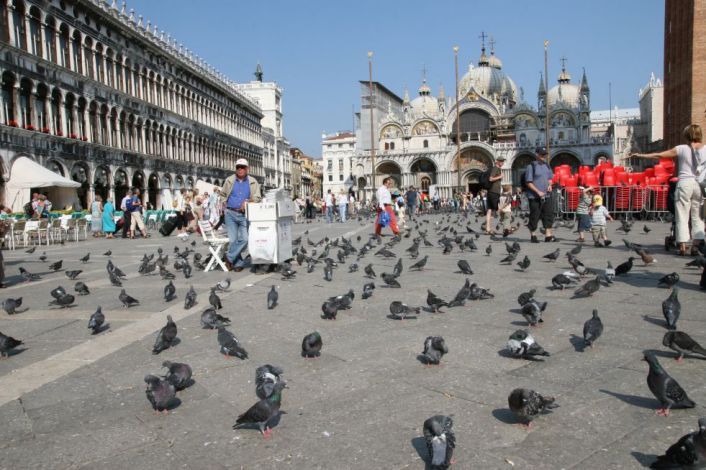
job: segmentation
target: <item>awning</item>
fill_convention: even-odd
[[[12,165],[10,177],[8,184],[18,189],[42,188],[47,187],[58,187],[79,188],[81,184],[70,179],[64,177],[43,167],[27,157],[20,157]]]

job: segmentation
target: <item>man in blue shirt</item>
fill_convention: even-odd
[[[547,162],[547,152],[545,147],[539,147],[535,150],[536,156],[536,160],[526,167],[525,174],[526,190],[529,206],[529,216],[528,227],[530,231],[532,243],[539,243],[536,232],[540,218],[545,231],[545,242],[553,242],[558,240],[552,234],[552,227],[554,220],[553,208],[551,198],[551,180],[553,177],[553,172]]]
[[[407,210],[411,221],[415,216],[418,203],[418,194],[413,186],[410,187],[406,194],[406,198]]]
[[[259,202],[261,199],[259,183],[255,179],[248,176],[248,161],[242,158],[236,161],[236,172],[225,180],[220,196],[221,201],[225,203],[225,224],[229,240],[229,247],[226,256],[226,264],[228,268],[238,272],[242,271],[245,263],[241,255],[247,245],[248,237],[248,225],[245,213],[245,209],[248,202]]]

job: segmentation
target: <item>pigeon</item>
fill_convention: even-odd
[[[23,344],[23,342],[14,338],[10,336],[5,335],[0,332],[0,359],[9,357],[9,352],[18,346]]]
[[[359,267],[357,263],[351,263],[353,264],[349,265],[349,271],[347,272],[352,273],[357,272]]]
[[[588,347],[592,348],[594,343],[601,335],[603,331],[603,324],[598,314],[597,309],[593,309],[592,313],[592,317],[584,323],[583,331],[584,347]]]
[[[570,252],[573,255],[577,255],[581,253],[583,245],[579,244],[578,245],[571,249]]]
[[[632,268],[633,267],[633,263],[634,257],[629,257],[627,261],[623,263],[622,263],[615,268],[615,272],[616,276],[619,276],[627,274]]]
[[[604,273],[604,277],[606,281],[610,284],[612,284],[616,275],[616,271],[613,267],[610,261],[607,261],[607,266]]]
[[[517,253],[510,253],[504,258],[499,262],[505,264],[510,264],[516,259],[517,255]]]
[[[678,353],[676,360],[679,362],[683,361],[685,353],[691,353],[700,355],[706,357],[706,350],[702,347],[685,332],[677,331],[669,331],[665,333],[662,344]]]
[[[663,369],[653,352],[649,352],[644,354],[644,360],[648,362],[649,366],[649,372],[647,378],[647,383],[650,390],[660,403],[661,407],[656,413],[661,416],[669,416],[671,407],[686,408],[694,408],[696,405],[687,395],[680,385]]]
[[[17,313],[17,309],[22,305],[22,296],[17,298],[8,298],[3,301],[2,306],[5,311],[8,315],[12,315]]]
[[[28,271],[23,267],[20,267],[19,270],[21,275],[23,279],[27,282],[33,281],[41,279],[40,275],[34,274],[33,274]]]
[[[528,302],[532,300],[536,292],[536,289],[531,289],[530,291],[521,293],[518,297],[517,300],[518,304],[522,307],[523,306]]]
[[[460,260],[456,263],[462,273],[468,275],[473,275],[474,273],[470,266],[470,264],[465,260]]]
[[[61,286],[59,286],[49,292],[51,293],[50,294],[53,298],[57,299],[63,296],[67,293],[65,289]]]
[[[112,271],[107,274],[109,275],[109,279],[111,283],[113,286],[122,287],[122,282],[119,276],[115,275]]]
[[[431,308],[432,312],[441,312],[440,308],[449,306],[447,302],[443,300],[438,297],[428,289],[428,293],[426,301],[428,306]]]
[[[532,422],[539,414],[558,407],[555,403],[555,397],[544,397],[533,390],[521,388],[515,388],[508,397],[508,402],[510,410],[530,429]]]
[[[656,263],[656,259],[644,249],[639,249],[641,250],[636,250],[637,253],[641,258],[645,266],[649,265],[654,264]]]
[[[155,411],[167,413],[170,404],[174,399],[176,395],[176,391],[174,385],[165,380],[153,375],[148,375],[143,379],[147,384],[146,395],[152,406]]]
[[[394,275],[386,273],[382,273],[381,277],[386,285],[389,287],[394,288],[400,288],[401,286]]]
[[[328,282],[332,281],[332,268],[330,265],[326,265],[325,267],[324,265],[324,280],[328,281]]]
[[[346,309],[350,309],[355,296],[354,292],[351,288],[346,294],[333,297],[330,297],[326,302],[331,302],[335,304],[336,308],[340,310]]]
[[[248,424],[257,424],[262,435],[266,439],[270,437],[272,433],[272,429],[268,427],[268,422],[280,414],[280,410],[282,395],[282,391],[286,386],[286,382],[283,380],[274,385],[272,393],[268,398],[259,401],[244,413],[238,416],[236,422],[233,426],[233,430]]]
[[[177,326],[172,319],[171,315],[167,315],[167,323],[159,332],[156,339],[152,352],[155,355],[169,348],[174,342],[177,336]]]
[[[268,364],[256,368],[255,379],[257,397],[261,399],[265,399],[271,396],[274,391],[275,385],[283,380],[281,377],[284,372],[281,368]]]
[[[567,273],[556,274],[552,279],[552,285],[554,289],[559,289],[563,290],[566,287],[571,285],[572,283],[577,282],[578,279],[575,277],[567,275]],[[568,272],[570,275],[574,273]]]
[[[277,305],[278,301],[278,293],[276,290],[276,286],[274,285],[273,284],[270,290],[267,295],[267,310],[271,310]]]
[[[160,265],[159,269],[160,275],[163,280],[174,280],[176,277],[173,273],[168,270],[163,266]]]
[[[485,251],[486,255],[489,256],[492,254],[492,245],[488,245]]]
[[[139,301],[136,299],[127,294],[126,293],[125,289],[121,289],[121,291],[119,295],[119,299],[122,304],[124,308],[128,308],[134,305],[139,305]]]
[[[525,257],[519,262],[517,264],[523,272],[527,270],[529,267],[531,262],[527,255],[525,255]]]
[[[601,277],[597,276],[595,279],[587,281],[584,285],[578,288],[574,293],[574,297],[577,298],[590,297],[599,290],[600,286],[600,281]]]
[[[292,270],[290,265],[288,263],[287,265],[283,267],[281,271],[283,281],[284,280],[290,280],[294,278],[296,274],[297,271]]]
[[[101,306],[98,306],[95,312],[91,316],[88,323],[88,328],[92,330],[92,336],[100,332],[101,328],[105,321],[105,316],[102,312]]]
[[[366,283],[363,287],[363,293],[361,297],[365,300],[371,297],[375,288],[375,284],[372,282],[368,283]]]
[[[80,281],[75,284],[74,288],[75,292],[79,295],[88,295],[91,293],[90,292],[86,284]]]
[[[338,312],[338,307],[335,301],[328,300],[322,304],[322,318],[329,320],[335,320]]]
[[[48,266],[49,269],[55,272],[61,269],[63,262],[63,260],[59,260],[59,261],[53,263]]]
[[[425,257],[415,263],[411,266],[410,266],[409,270],[423,270],[428,260],[428,255],[425,255]]]
[[[670,288],[678,283],[680,278],[676,271],[671,273],[664,276],[658,280],[658,287],[666,287]]]
[[[646,225],[644,225],[643,228],[643,232],[646,234],[650,233],[651,229]]]
[[[161,367],[167,368],[169,373],[164,377],[166,381],[173,385],[177,391],[184,389],[191,385],[192,369],[188,364],[168,361],[164,361]]]
[[[543,258],[548,260],[551,261],[556,261],[559,257],[561,252],[560,248],[557,248],[554,252],[544,255]]]
[[[43,251],[42,255],[39,256],[39,260],[45,263],[48,258],[45,251],[44,253]]]
[[[532,299],[524,305],[523,305],[521,309],[521,313],[530,326],[533,327],[538,326],[539,323],[543,323],[542,314],[545,310],[547,306],[547,302],[540,303],[534,299]]]
[[[197,294],[193,286],[190,286],[190,288],[187,292],[185,296],[184,309],[188,310],[197,304]]]
[[[373,268],[371,263],[364,268],[365,275],[370,278],[375,278],[376,276],[376,274]]]
[[[421,312],[419,307],[411,307],[399,301],[393,301],[390,305],[389,309],[392,317],[394,319],[400,320],[408,318],[409,315],[417,314]],[[411,318],[417,318],[412,316]]]
[[[26,250],[25,249],[25,253],[29,254],[33,254],[36,250],[36,246],[32,246],[32,247]]]
[[[683,436],[674,444],[668,448],[664,455],[658,456],[656,461],[651,464],[650,468],[655,469],[671,469],[694,468],[702,468],[706,467],[706,418],[700,418],[698,421],[698,430]]]
[[[523,358],[527,358],[531,356],[551,356],[536,341],[528,330],[518,329],[509,337],[507,344],[507,349],[514,357]]]
[[[217,310],[222,309],[222,305],[221,300],[218,296],[215,291],[215,288],[211,288],[211,292],[209,296],[209,303],[213,308]]]
[[[201,314],[200,322],[201,326],[205,329],[216,329],[219,327],[228,325],[231,323],[229,318],[222,316],[216,312],[214,308],[209,308]]]
[[[218,282],[215,287],[217,291],[223,292],[228,290],[232,281],[229,277]]]
[[[424,342],[424,348],[421,357],[422,362],[428,365],[440,365],[440,361],[443,356],[449,352],[448,348],[442,336],[428,336]]]
[[[686,267],[691,267],[704,268],[706,265],[706,257],[699,255],[691,261],[686,264]]]
[[[678,297],[678,293],[679,289],[675,285],[669,297],[662,302],[662,311],[666,321],[666,325],[669,330],[676,330],[676,324],[681,312],[681,306]]]
[[[164,287],[164,299],[166,302],[170,302],[170,301],[175,299],[176,297],[176,290],[174,285],[172,281],[170,280],[168,284]]]
[[[423,426],[423,433],[430,459],[429,462],[431,470],[446,470],[456,461],[452,458],[455,445],[455,436],[452,430],[453,422],[450,416],[436,415],[424,421]]]
[[[233,356],[237,357],[244,360],[248,358],[248,353],[240,344],[235,335],[226,329],[224,325],[217,327],[218,333],[218,337],[217,337],[220,348],[220,352],[227,358]]]
[[[453,299],[448,304],[449,308],[460,306],[464,306],[466,300],[470,297],[471,293],[471,288],[469,280],[467,278],[465,283]]]
[[[403,268],[402,261],[401,257],[397,262],[393,268],[393,276],[398,277],[401,275]]]
[[[70,271],[65,271],[65,275],[71,280],[75,280],[82,272],[82,270],[68,270]]]
[[[322,344],[322,339],[320,333],[314,332],[307,335],[303,338],[301,355],[305,358],[312,358],[319,357],[321,353]]]
[[[104,253],[103,252],[103,256],[108,256],[109,258],[112,254],[112,250],[109,250]]]
[[[51,301],[48,305],[52,306],[53,305],[59,306],[62,308],[67,308],[72,307],[75,299],[73,295],[67,293],[62,296]]]

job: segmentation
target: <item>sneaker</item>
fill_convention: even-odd
[[[612,241],[611,243],[611,240],[604,240],[604,246],[606,246],[606,247],[611,245]]]
[[[504,238],[508,237],[510,233],[509,229],[504,229],[503,232],[503,238]]]
[[[539,241],[537,237],[536,236],[532,236],[531,239],[531,243],[539,243]]]
[[[552,236],[547,236],[549,237],[545,237],[545,242],[557,242],[557,241],[556,237]]]

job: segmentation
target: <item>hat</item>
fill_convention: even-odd
[[[504,161],[506,160],[504,156],[500,155],[498,156],[497,156],[495,160],[498,161]]]
[[[603,204],[603,199],[601,195],[595,195],[593,198],[593,202],[594,204],[599,206]]]
[[[535,154],[540,155],[547,155],[547,152],[546,147],[540,146],[535,149]]]
[[[249,167],[248,161],[246,159],[242,158],[241,158],[236,161],[236,167],[238,166],[242,166]]]

